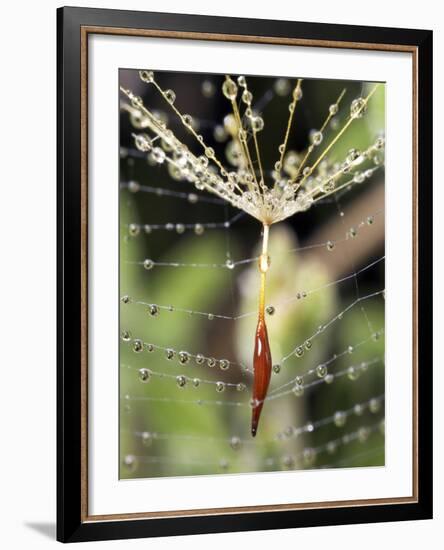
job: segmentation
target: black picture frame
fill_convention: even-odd
[[[58,315],[57,332],[58,352],[57,389],[57,540],[67,542],[286,528],[424,519],[432,518],[432,178],[432,32],[425,30],[340,25],[112,10],[66,7],[57,10],[57,114],[58,242]],[[86,351],[86,334],[82,326],[82,311],[85,306],[85,288],[82,278],[87,266],[82,260],[82,235],[85,230],[85,220],[82,216],[82,170],[86,171],[86,159],[82,157],[82,104],[81,83],[83,67],[81,59],[82,31],[85,27],[169,31],[180,33],[205,33],[209,35],[227,35],[281,38],[336,44],[375,45],[379,49],[402,46],[416,53],[416,141],[417,213],[417,254],[416,309],[417,355],[420,359],[416,388],[415,404],[417,409],[416,448],[418,489],[415,501],[366,505],[254,511],[247,513],[199,514],[182,517],[123,518],[119,519],[89,518],[83,501],[86,476],[82,463],[86,457],[81,447],[85,442],[83,411],[86,397],[81,381],[81,365]]]

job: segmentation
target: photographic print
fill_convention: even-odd
[[[384,345],[385,263],[384,208],[385,83],[242,75],[227,75],[123,69],[119,70],[120,163],[119,202],[120,243],[120,475],[121,479],[282,471],[287,470],[384,466]]]
[[[57,539],[64,542],[132,538],[425,519],[432,518],[432,172],[432,33],[428,30],[356,26],[69,7],[57,10],[58,64],[58,222]]]

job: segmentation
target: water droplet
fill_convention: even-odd
[[[133,343],[132,348],[135,353],[139,353],[143,351],[143,344],[141,340],[137,339],[133,341]]]
[[[339,108],[338,104],[331,104],[329,107],[329,114],[333,116],[337,114],[339,109]]]
[[[298,357],[302,357],[304,353],[304,348],[303,350],[302,346],[298,346],[295,351],[295,355]]]
[[[210,159],[216,158],[215,157],[215,152],[213,148],[211,147],[206,147],[204,153],[205,151],[205,155]]]
[[[183,124],[189,128],[191,128],[193,124],[193,120],[192,116],[188,114],[184,114],[182,118],[182,122],[185,123]]]
[[[293,394],[298,397],[302,396],[304,392],[304,387],[301,385],[296,384],[292,389]]]
[[[302,98],[303,94],[302,89],[300,86],[296,86],[296,87],[293,93],[293,98],[298,101],[299,100]]]
[[[144,383],[148,383],[150,381],[151,373],[148,368],[141,368],[140,370],[139,368],[138,374],[139,380]]]
[[[235,100],[237,93],[238,89],[237,86],[234,81],[230,79],[226,79],[223,84],[222,86],[222,90],[225,97],[230,100]]]
[[[195,223],[194,230],[195,234],[199,236],[203,234],[204,232],[204,226],[201,224],[197,223],[196,225]]]
[[[185,228],[184,224],[178,223],[180,224],[176,224],[176,232],[179,234],[183,234],[185,230]]]
[[[154,261],[150,259],[145,259],[143,263],[143,265],[144,269],[149,270],[151,270],[154,266]]]
[[[121,333],[121,337],[123,341],[128,342],[131,340],[131,333],[129,331],[125,330],[124,329]]]
[[[242,99],[245,104],[250,105],[253,99],[253,95],[252,94],[249,90],[245,89],[242,94]]]
[[[315,429],[313,424],[312,422],[308,422],[304,427],[304,431],[308,433],[312,433],[314,430]]]
[[[341,411],[337,411],[334,415],[334,423],[336,427],[342,427],[345,425],[347,418],[347,416],[345,412]]]
[[[128,471],[133,472],[137,469],[137,460],[135,456],[133,455],[126,455],[123,460],[123,463],[125,467]]]
[[[131,237],[135,237],[139,235],[140,231],[140,226],[136,224],[132,223],[129,226],[129,234]]]
[[[245,390],[246,388],[245,384],[241,383],[238,383],[236,386],[236,390],[240,392]]]
[[[214,320],[214,314],[210,313],[207,315],[208,320]]]
[[[357,232],[356,228],[352,227],[349,230],[349,235],[351,238],[355,238],[357,236]]]
[[[174,357],[176,353],[174,349],[169,348],[165,351],[166,357],[168,360],[172,360]]]
[[[152,231],[152,229],[150,225],[146,224],[144,226],[144,231],[146,234],[150,234]]]
[[[151,304],[148,308],[148,312],[150,316],[155,317],[159,315],[159,309],[157,305],[155,304]]]
[[[322,132],[318,131],[314,131],[310,136],[312,143],[316,146],[320,145],[323,139],[323,135]]]
[[[142,70],[140,71],[139,72],[139,76],[141,80],[148,83],[152,83],[154,80],[154,72],[149,70]]]
[[[219,362],[219,366],[221,370],[228,370],[230,365],[230,363],[229,361],[225,359],[221,359]]]
[[[155,162],[159,164],[161,164],[165,161],[166,155],[164,150],[159,147],[155,147],[150,154],[150,158]]]
[[[204,363],[205,361],[205,357],[201,354],[200,353],[196,355],[195,359],[196,363],[200,365]]]
[[[353,177],[353,182],[359,184],[363,183],[365,180],[365,173],[361,172],[356,172]]]
[[[241,445],[241,441],[239,437],[235,436],[233,436],[230,441],[230,445],[233,450],[239,450],[239,449]]]
[[[137,108],[137,109],[143,106],[143,102],[141,97],[137,96],[133,96],[131,99],[131,104],[132,102],[133,107]]]
[[[350,116],[355,119],[357,118],[361,118],[365,113],[367,109],[366,101],[361,97],[360,97],[353,100],[350,107]]]
[[[370,432],[368,428],[366,427],[360,427],[358,431],[358,440],[362,443],[366,442],[370,434]]]
[[[225,263],[225,266],[229,269],[231,270],[234,269],[235,265],[232,259],[227,259]]]
[[[310,350],[312,348],[312,344],[311,340],[306,340],[304,344],[304,345],[306,349],[306,350]]]
[[[138,182],[134,181],[130,181],[128,184],[128,190],[133,193],[135,193],[139,191],[140,189],[140,185]]]
[[[146,348],[148,352],[153,352],[155,348],[153,344],[149,343],[147,345],[146,343]]]
[[[165,99],[171,104],[173,104],[174,103],[176,99],[176,95],[174,91],[170,89],[168,89],[164,91],[164,93]]]
[[[214,358],[208,358],[207,361],[207,365],[211,368],[215,367],[216,365],[216,359]]]
[[[264,121],[262,117],[258,116],[257,116],[253,118],[252,117],[251,124],[254,132],[259,132],[263,130],[264,126]]]
[[[359,369],[353,366],[350,366],[347,371],[347,375],[348,377],[351,381],[355,381],[359,378],[360,374]]]
[[[272,305],[268,306],[267,305],[266,310],[267,314],[271,316],[272,315],[275,313],[275,309],[274,306],[270,306]]]
[[[324,365],[318,365],[316,368],[316,373],[319,378],[324,378],[327,374],[327,367]]]
[[[364,411],[364,407],[360,404],[356,404],[353,409],[354,413],[356,416],[360,416],[362,415]]]
[[[334,375],[330,373],[326,375],[324,379],[325,383],[329,384],[333,383],[334,379]]]
[[[223,392],[225,389],[225,383],[220,381],[216,382],[216,391],[219,392]]]
[[[374,218],[373,216],[369,216],[368,218],[367,216],[367,223],[368,225],[372,225],[374,222]]]
[[[182,364],[186,364],[189,362],[190,358],[190,356],[188,352],[184,351],[180,351],[178,354],[178,358],[180,363]]]
[[[369,402],[369,408],[370,412],[374,414],[380,411],[381,403],[380,405],[380,400],[376,399],[377,398],[372,398]]]
[[[279,374],[281,371],[281,365],[279,364],[274,364],[272,368],[274,373],[277,374]]]
[[[289,80],[285,78],[278,78],[274,83],[274,90],[278,96],[285,96],[289,94],[291,89],[291,86]]]
[[[326,245],[326,247],[328,251],[332,251],[333,250],[335,245],[334,244],[332,241],[328,241]]]
[[[347,351],[349,354],[353,353],[354,349],[352,345],[349,345],[347,349]]]
[[[186,386],[187,380],[185,376],[181,375],[180,375],[176,377],[176,382],[179,388],[182,388]]]
[[[211,81],[207,80],[204,80],[202,84],[202,93],[206,98],[210,98],[214,96],[215,92],[215,86]]]

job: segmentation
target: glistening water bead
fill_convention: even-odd
[[[324,365],[320,365],[316,367],[316,373],[319,378],[324,378],[327,374],[327,367]]]
[[[186,364],[189,362],[190,358],[190,356],[188,352],[184,351],[180,351],[178,355],[179,362],[182,364]]]
[[[224,82],[222,86],[222,91],[226,98],[230,100],[235,100],[237,95],[237,90],[238,90],[237,86],[234,82],[234,81],[228,78]]]
[[[145,270],[151,270],[154,266],[154,261],[150,259],[145,259],[143,263],[143,266]]]
[[[367,104],[366,100],[361,97],[352,101],[350,108],[350,116],[353,118],[361,118],[365,113],[367,109]]]
[[[229,361],[225,359],[221,359],[219,362],[219,366],[221,370],[227,370],[229,368],[230,364],[230,362]]]
[[[153,304],[152,304],[148,307],[148,311],[150,315],[150,316],[155,317],[159,315],[159,309],[157,305]]]
[[[123,330],[121,333],[121,337],[123,341],[127,342],[131,341],[131,333],[127,330]]]
[[[345,425],[347,418],[347,416],[345,412],[341,411],[337,411],[334,415],[334,423],[336,427],[342,427]]]
[[[143,351],[143,344],[141,340],[136,339],[133,342],[132,348],[135,353],[139,353]]]
[[[140,370],[139,368],[138,374],[139,380],[144,383],[150,382],[151,372],[149,369],[145,368],[141,368]]]

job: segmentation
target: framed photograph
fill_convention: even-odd
[[[429,31],[61,7],[58,14],[58,540],[66,542],[432,518],[432,35]]]

